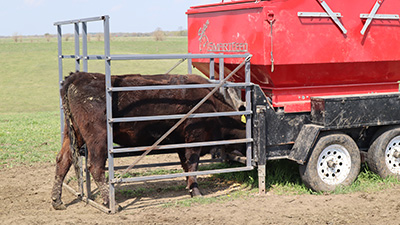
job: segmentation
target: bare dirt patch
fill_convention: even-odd
[[[32,166],[23,166],[0,169],[0,224],[399,224],[397,219],[400,214],[400,187],[398,186],[383,191],[368,193],[358,193],[338,195],[307,195],[281,196],[270,193],[264,196],[253,195],[247,196],[205,204],[193,203],[190,207],[174,206],[165,207],[165,203],[173,203],[180,199],[189,199],[190,197],[184,188],[185,182],[184,178],[151,182],[144,184],[129,184],[118,189],[126,189],[127,194],[119,193],[117,197],[123,210],[115,215],[108,215],[82,202],[64,189],[63,194],[63,200],[67,205],[67,210],[57,211],[51,208],[50,194],[53,180],[55,166],[51,164],[44,164]],[[205,177],[201,180],[204,184],[201,188],[205,196],[228,196],[233,189],[237,188],[237,184],[224,182]],[[136,189],[143,191],[136,196],[129,191]],[[150,194],[146,194],[146,189],[151,189]]]

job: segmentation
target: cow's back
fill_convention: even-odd
[[[160,115],[186,114],[203,98],[211,91],[211,88],[202,88],[198,89],[179,89],[136,91],[113,92],[112,98],[113,118]],[[72,74],[66,78],[61,91],[62,97],[67,93],[69,107],[76,123],[85,128],[81,130],[82,136],[93,136],[92,132],[106,132],[106,126],[105,75],[94,73],[77,72]],[[155,140],[176,123],[176,120],[164,120],[160,121],[119,123],[114,123],[114,141],[122,145],[129,146],[151,145]],[[206,79],[197,75],[121,75],[117,76],[112,76],[112,87],[139,86],[194,84],[205,84],[210,82]],[[221,130],[224,126],[228,126],[232,131],[233,125],[241,130],[244,125],[236,122],[241,120],[236,118],[223,117],[219,118],[213,117],[214,118],[189,119],[169,137],[168,143],[177,143],[184,142],[184,129],[195,129],[202,126],[207,131],[198,139],[209,139],[214,136],[217,140],[224,138]],[[200,113],[224,111],[234,111],[235,109],[225,102],[221,94],[217,92],[198,109],[195,113]]]

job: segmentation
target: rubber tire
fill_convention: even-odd
[[[380,176],[380,177],[385,178],[389,176],[392,176],[398,178],[396,179],[400,179],[400,174],[398,174],[391,172],[385,162],[385,151],[387,146],[392,139],[398,136],[400,136],[400,128],[395,128],[386,131],[376,138],[369,148],[367,156],[367,163],[371,171],[372,171]]]
[[[360,171],[361,161],[360,153],[358,147],[354,141],[351,137],[345,134],[339,133],[333,133],[331,134],[326,134],[320,137],[319,138],[312,151],[311,155],[309,159],[304,165],[300,165],[299,169],[301,178],[304,184],[309,188],[317,192],[333,191],[339,186],[348,186],[352,184],[357,177]],[[319,177],[317,169],[318,159],[323,150],[329,146],[336,144],[343,146],[348,152],[350,156],[351,160],[351,167],[348,175],[343,182],[339,184],[333,185],[326,183]]]

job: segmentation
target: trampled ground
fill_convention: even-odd
[[[203,185],[202,190],[206,197],[215,196],[225,196],[224,200],[205,204],[195,203],[190,206],[173,206],[179,200],[191,198],[184,189],[185,179],[181,178],[170,181],[158,181],[151,183],[125,186],[119,187],[132,194],[126,196],[120,192],[117,196],[119,203],[124,209],[115,215],[108,215],[76,199],[76,197],[64,189],[63,200],[67,206],[67,210],[61,211],[55,211],[51,206],[50,194],[53,181],[55,165],[51,164],[40,164],[33,166],[20,166],[12,168],[4,168],[0,170],[0,224],[399,224],[398,217],[400,213],[400,185],[379,192],[336,195],[299,195],[283,196],[272,193],[262,196],[255,194],[234,198],[229,197],[234,189],[238,188],[237,184],[212,180],[206,177],[201,178],[202,182],[210,185]],[[137,197],[127,190],[143,190]],[[146,194],[146,189],[155,190]]]

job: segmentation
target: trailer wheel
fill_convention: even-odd
[[[315,191],[332,191],[339,186],[347,186],[353,183],[359,174],[361,161],[360,154],[358,147],[351,137],[347,135],[339,133],[335,133],[333,134],[328,134],[320,137],[315,146],[308,161],[304,165],[300,165],[300,175],[305,185]]]
[[[373,142],[368,151],[367,161],[369,168],[383,178],[390,176],[400,178],[400,128],[396,128],[387,131],[383,133]]]

